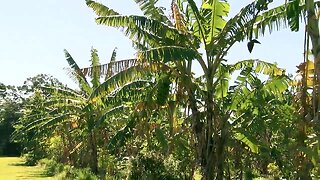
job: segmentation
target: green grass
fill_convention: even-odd
[[[25,166],[24,163],[23,159],[18,157],[0,157],[0,179],[7,180],[37,180],[54,179],[46,176],[43,172],[43,168],[38,166]]]

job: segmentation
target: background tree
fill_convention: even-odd
[[[20,116],[20,112],[22,103],[13,99],[6,97],[7,98],[0,99],[0,138],[1,136],[0,143],[0,155],[5,156],[19,156],[21,152],[21,149],[20,144],[16,143],[10,141],[10,137],[14,130],[14,125],[18,120]],[[10,87],[6,90],[9,91]]]
[[[31,113],[29,114],[34,114],[38,113],[39,117],[44,116],[45,107],[43,103],[48,96],[48,94],[41,94],[38,89],[43,86],[62,86],[62,83],[55,78],[49,75],[45,74],[40,74],[33,77],[27,78],[27,79],[22,86],[18,87],[20,93],[23,98],[23,103],[21,111],[21,116],[18,122],[15,124],[17,129],[21,128],[21,124],[25,123],[30,120],[26,119],[26,114]],[[23,144],[24,147],[23,152],[25,155],[27,162],[27,164],[31,165],[35,165],[39,159],[41,159],[45,157],[47,153],[45,149],[46,145],[39,139],[35,140],[34,137],[35,132],[29,132],[20,137],[17,141]],[[29,108],[30,112],[25,110]]]

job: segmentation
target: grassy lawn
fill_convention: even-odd
[[[22,159],[18,157],[0,157],[0,179],[7,180],[26,180],[51,179],[53,178],[47,177],[43,174],[43,170],[41,167],[37,166],[25,166],[23,163],[23,159]]]

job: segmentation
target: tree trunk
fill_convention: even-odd
[[[313,89],[314,93],[314,98],[313,96],[314,101],[313,105],[316,111],[314,115],[317,121],[320,116],[320,114],[319,110],[320,110],[319,102],[320,103],[319,99],[320,97],[320,85],[319,87],[320,81],[320,49],[319,22],[316,12],[315,14],[314,0],[306,0],[307,20],[307,30],[308,34],[310,37],[312,45],[312,53],[314,57],[315,70],[314,73],[314,81],[315,81]]]
[[[95,135],[93,131],[91,131],[89,137],[90,150],[91,154],[90,166],[91,170],[94,174],[98,174],[98,157],[96,143]]]
[[[204,153],[205,148],[204,143],[205,145],[204,128],[203,122],[201,122],[201,119],[199,110],[198,110],[196,102],[197,102],[194,95],[195,94],[193,89],[189,86],[185,86],[187,90],[189,97],[189,101],[188,99],[189,104],[192,114],[191,113],[192,119],[192,128],[194,136],[196,141],[194,144],[195,149],[196,151],[196,155],[197,163],[198,163],[202,166],[202,170],[203,172],[207,170],[204,169],[206,169],[204,165],[206,163],[204,162],[205,156],[204,158],[205,151]],[[185,84],[192,84],[190,78],[188,83]]]
[[[217,174],[216,179],[219,180],[223,180],[224,176],[224,152],[223,148],[224,150],[224,145],[222,137],[218,137],[218,141],[216,145],[217,145],[216,156],[217,165],[216,166],[217,170]]]
[[[225,150],[225,144],[227,133],[226,133],[227,131],[225,125],[225,120],[218,116],[215,120],[216,120],[215,124],[217,124],[217,129],[215,133],[216,151],[216,167],[217,173],[216,178],[217,180],[221,180],[224,179],[224,169],[225,157],[225,153],[224,148]]]
[[[319,23],[318,18],[316,12],[315,14],[314,0],[305,0],[307,15],[307,33],[311,40],[312,46],[312,51],[314,58],[315,69],[314,74],[313,98],[313,110],[314,108],[313,116],[313,120],[318,123],[320,115],[320,99],[319,101],[320,95],[320,48]],[[305,83],[302,88],[303,88],[302,109],[303,107],[302,118],[301,116],[302,121],[298,125],[299,133],[297,138],[298,146],[302,147],[306,147],[305,140],[307,135],[306,132],[307,125],[309,120],[306,119],[307,114],[309,113],[306,101],[307,87],[307,84]],[[311,179],[310,172],[312,169],[312,164],[307,156],[302,152],[298,152],[298,156],[297,161],[298,166],[297,179]],[[305,82],[307,77],[306,78],[304,74]],[[306,66],[308,59],[306,59]],[[307,73],[307,71],[304,72]]]
[[[206,123],[205,149],[205,178],[209,180],[214,178],[214,171],[215,167],[214,160],[215,157],[215,161],[218,161],[218,157],[214,155],[216,155],[216,149],[218,148],[218,144],[217,138],[213,137],[216,136],[215,127],[213,127],[217,125],[215,121],[215,123],[213,123],[214,118],[213,107],[214,107],[213,103],[213,92],[212,89],[208,90],[207,99],[207,106],[206,119],[207,125]],[[210,84],[209,87],[210,87],[212,83],[207,83]]]

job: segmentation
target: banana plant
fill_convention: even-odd
[[[302,137],[298,139],[300,147],[305,147],[306,135],[307,133],[304,127],[311,127],[309,121],[317,122],[318,121],[320,106],[319,107],[320,89],[317,85],[320,81],[319,50],[320,45],[318,40],[319,38],[319,15],[318,17],[320,1],[310,0],[290,0],[283,4],[266,12],[260,17],[256,18],[258,20],[255,24],[256,29],[261,29],[264,31],[267,26],[270,31],[285,28],[289,28],[293,31],[299,31],[301,22],[304,22],[305,27],[304,58],[305,70],[299,72],[303,72],[302,81],[298,94],[300,94],[301,98],[297,103],[297,110],[302,121],[298,123],[300,136]],[[311,179],[310,173],[313,168],[310,168],[311,160],[304,152],[300,151],[297,156],[298,167],[303,167],[296,170],[298,171],[297,176],[302,179]],[[314,59],[314,70],[312,73],[312,99],[308,99],[308,88],[311,87],[307,84],[310,82],[308,72],[308,65],[310,42],[312,46],[311,53]],[[316,122],[313,126],[316,128],[318,126]],[[256,30],[254,34],[259,34]],[[308,103],[312,101],[312,106]]]
[[[121,73],[122,68],[129,68],[123,65],[125,61],[115,61],[116,50],[112,54],[111,61],[106,65],[100,65],[100,61],[96,49],[91,49],[91,68],[80,68],[70,54],[65,50],[66,59],[71,69],[67,69],[70,76],[79,86],[79,90],[74,90],[67,87],[41,87],[40,91],[50,95],[44,103],[45,104],[47,117],[35,119],[30,123],[25,125],[24,129],[19,131],[24,132],[35,130],[37,131],[36,137],[48,133],[59,132],[59,129],[64,129],[68,132],[77,133],[69,137],[69,155],[80,151],[88,153],[85,157],[90,158],[83,164],[89,164],[93,173],[98,173],[98,149],[99,145],[97,142],[102,139],[108,141],[109,139],[100,135],[109,129],[117,127],[117,123],[112,126],[113,122],[118,122],[113,119],[122,119],[133,105],[125,102],[133,102],[143,98],[144,93],[140,93],[150,85],[150,81],[146,79],[136,79],[133,82],[125,73]],[[91,96],[97,92],[100,87],[108,93],[101,94],[93,100]],[[103,70],[107,66],[111,67],[107,71],[105,83],[101,83]],[[82,138],[77,138],[77,142],[73,142],[70,137],[77,137],[79,134]],[[129,65],[132,60],[128,60]],[[38,117],[40,115],[34,114]]]
[[[166,65],[176,70],[179,74],[177,81],[179,91],[186,95],[186,99],[185,103],[191,111],[190,115],[192,120],[191,125],[195,139],[195,148],[197,152],[197,156],[198,164],[201,166],[204,179],[223,179],[225,172],[225,155],[226,141],[230,135],[230,127],[227,120],[230,118],[230,112],[226,113],[224,105],[228,91],[230,74],[235,70],[244,68],[250,66],[258,71],[274,75],[283,73],[275,66],[258,60],[244,61],[233,66],[229,66],[225,57],[228,51],[236,42],[248,40],[248,45],[249,51],[252,51],[253,45],[259,41],[253,38],[253,34],[257,29],[254,23],[261,21],[260,17],[268,10],[268,4],[272,2],[267,0],[257,0],[242,8],[238,14],[226,21],[230,8],[230,4],[226,1],[214,0],[202,1],[199,8],[193,0],[173,0],[171,6],[172,18],[166,16],[162,8],[156,6],[156,1],[151,1],[135,0],[143,13],[143,16],[133,15],[122,15],[114,10],[102,4],[93,1],[87,0],[87,5],[93,9],[97,15],[96,22],[99,24],[122,29],[125,35],[129,37],[132,42],[134,47],[138,50],[137,59],[138,64],[148,65],[159,64]],[[202,71],[199,78],[195,77],[193,67],[195,63],[199,63]]]
[[[233,147],[232,149],[236,149],[242,144],[246,145],[248,150],[242,149],[240,154],[233,150],[229,151],[230,155],[237,154],[234,160],[234,166],[238,167],[236,178],[240,178],[244,171],[251,174],[259,172],[264,176],[268,176],[268,165],[272,163],[276,163],[283,174],[283,176],[292,177],[286,171],[288,166],[293,167],[292,162],[290,162],[286,156],[280,157],[280,153],[287,155],[291,153],[285,153],[280,151],[285,151],[287,147],[283,149],[277,145],[277,142],[283,142],[283,146],[289,146],[286,137],[291,137],[291,133],[295,131],[290,128],[286,128],[289,122],[294,123],[295,121],[292,103],[288,99],[286,93],[292,82],[290,78],[286,75],[274,76],[269,76],[267,80],[263,82],[258,78],[257,74],[248,69],[244,69],[240,73],[236,80],[236,84],[239,84],[233,88],[235,102],[241,102],[232,107],[237,109],[230,119],[234,133],[233,139],[237,141],[230,141]],[[232,162],[228,165],[232,167]],[[288,163],[284,163],[285,159]]]

